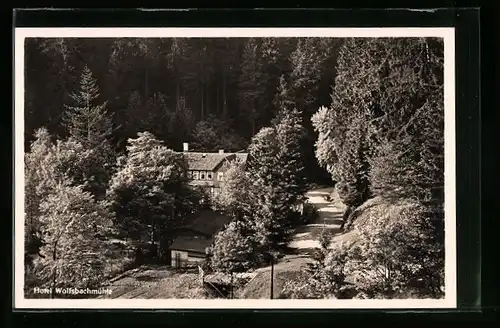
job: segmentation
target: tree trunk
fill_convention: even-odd
[[[201,92],[200,109],[200,120],[204,120],[204,87],[202,84],[201,88]]]
[[[144,94],[145,96],[145,102],[146,110],[147,110],[149,99],[149,74],[148,70],[149,66],[148,55],[148,47],[146,44],[146,54],[144,58],[145,62],[145,84],[144,82],[145,90]]]
[[[341,225],[340,228],[341,231],[345,229],[348,229],[352,223],[352,213],[354,209],[354,207],[350,206],[348,207],[347,207],[343,215],[343,220]]]
[[[255,98],[253,98],[252,103],[251,115],[252,131],[252,138],[255,134],[256,126],[256,121],[257,111],[256,106],[257,108],[257,103]]]
[[[151,224],[151,229],[150,238],[151,244],[154,244],[154,220],[152,217]]]
[[[217,86],[216,97],[216,104],[217,108],[216,109],[218,113],[221,111],[220,100],[220,88],[221,87]]]
[[[204,115],[206,116],[210,114],[211,113],[210,108],[210,89],[208,86],[207,89],[208,92],[204,93],[206,94],[205,99],[205,104]]]
[[[224,119],[227,119],[227,99],[226,88],[227,90],[226,81],[226,75],[224,72],[223,76],[222,89],[223,93],[222,98],[223,96],[223,104],[222,115]]]
[[[230,278],[230,291],[229,293],[230,297],[228,298],[232,299],[234,298],[233,291],[233,274],[231,271]]]
[[[180,86],[178,81],[176,84],[176,112],[178,112],[180,108]]]
[[[55,262],[56,262],[57,258],[57,251],[56,253],[57,247],[57,242],[56,242],[53,249],[53,254],[52,254],[54,265],[55,265],[52,279],[51,298],[54,299],[55,297],[55,291],[57,272],[57,266]]]

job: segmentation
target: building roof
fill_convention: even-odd
[[[192,217],[188,218],[188,224],[185,229],[186,233],[176,238],[174,242],[170,247],[170,249],[189,251],[205,253],[205,248],[209,246],[212,242],[212,237],[228,223],[232,220],[232,218],[217,212],[210,209],[202,210],[195,213]]]
[[[234,153],[238,159],[242,160],[245,164],[248,158],[248,153]]]
[[[182,152],[187,160],[188,164],[189,170],[213,171],[225,160],[231,160],[235,158],[238,158],[243,161],[246,162],[248,155],[247,153],[209,153],[195,152]]]
[[[197,211],[189,221],[188,228],[191,230],[201,232],[202,234],[212,236],[220,230],[233,219],[226,215],[217,212],[211,209],[205,209]]]
[[[176,238],[170,247],[171,250],[175,250],[188,251],[200,253],[206,253],[206,248],[210,246],[212,242],[212,238],[204,238],[200,236],[181,236]]]
[[[210,180],[193,180],[189,182],[189,185],[194,186],[213,187],[218,187],[219,185],[218,181]]]

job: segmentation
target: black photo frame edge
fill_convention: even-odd
[[[108,10],[105,14],[97,15],[91,10],[55,11],[15,11],[14,23],[15,27],[67,27],[88,26],[103,27],[112,26],[129,27],[133,26],[170,27],[176,26],[209,27],[228,27],[232,26],[261,27],[267,26],[278,27],[379,27],[455,27],[456,35],[456,135],[457,200],[458,288],[458,310],[357,310],[353,316],[351,310],[320,311],[302,310],[187,310],[169,311],[156,310],[140,311],[112,310],[38,311],[15,311],[13,317],[16,327],[21,321],[25,325],[32,323],[72,323],[80,321],[90,324],[96,322],[117,323],[183,323],[201,320],[228,323],[287,322],[308,324],[349,319],[350,323],[366,320],[390,312],[393,319],[418,320],[422,314],[446,318],[461,312],[477,313],[481,311],[481,238],[480,159],[481,153],[480,66],[479,9],[438,9],[431,11],[415,11],[402,9],[386,10],[309,10],[307,16],[297,10],[231,10],[231,16],[227,12],[198,10],[186,11],[166,11]],[[280,16],[280,20],[272,19]]]

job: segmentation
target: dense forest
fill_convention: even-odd
[[[341,229],[357,233],[356,242],[332,250],[329,237],[321,235],[321,245],[303,276],[284,288],[287,298],[308,298],[343,297],[346,288],[353,288],[347,277],[358,277],[354,285],[359,298],[442,297],[444,272],[444,150],[443,41],[437,38],[333,38],[95,39],[26,39],[25,167],[25,213],[27,273],[32,275],[30,284],[96,286],[123,269],[123,255],[111,250],[117,242],[157,245],[160,252],[166,251],[186,216],[199,208],[203,194],[188,184],[186,160],[179,152],[184,141],[197,151],[246,150],[249,154],[248,164],[232,163],[213,206],[234,219],[217,235],[208,250],[206,266],[231,275],[271,263],[287,254],[293,230],[305,222],[304,210],[298,210],[313,182],[333,187],[346,208]]]
[[[99,99],[107,102],[107,111],[114,114],[113,123],[116,128],[113,133],[115,146],[123,151],[127,139],[144,130],[150,131],[172,149],[180,150],[183,142],[190,142],[192,149],[209,151],[221,148],[234,151],[246,148],[251,138],[260,128],[268,125],[278,111],[277,99],[284,86],[294,101],[302,110],[309,133],[308,152],[310,156],[309,171],[317,175],[314,179],[328,180],[328,176],[316,164],[313,154],[314,133],[309,119],[319,106],[328,106],[335,75],[335,63],[342,40],[325,38],[175,38],[150,39],[138,38],[106,39],[74,38],[66,39],[27,39],[25,63],[26,76],[25,137],[27,147],[32,139],[34,128],[45,126],[54,134],[63,136],[67,133],[61,124],[65,106],[71,103],[70,92],[79,86],[81,72],[86,65],[98,82],[100,92]]]

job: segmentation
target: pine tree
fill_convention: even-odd
[[[97,81],[93,76],[87,65],[82,71],[79,90],[70,95],[73,101],[74,105],[70,105],[66,106],[66,110],[64,118],[64,123],[68,131],[69,135],[80,142],[85,146],[89,148],[97,147],[108,140],[113,130],[112,125],[112,115],[106,112],[107,101],[99,105],[96,102],[100,95]]]
[[[288,93],[296,108],[300,109],[304,118],[304,127],[308,133],[303,144],[303,150],[304,154],[307,159],[305,164],[310,174],[311,180],[329,182],[328,175],[318,164],[314,159],[314,144],[317,138],[310,120],[314,112],[321,106],[327,104],[330,99],[326,94],[329,94],[333,85],[333,78],[335,75],[334,68],[336,64],[337,50],[338,47],[334,39],[309,37],[298,39],[296,48],[290,56],[290,60],[292,69],[290,73],[287,85]]]
[[[175,112],[171,117],[171,119],[168,125],[169,131],[171,132],[169,140],[174,149],[181,146],[183,142],[191,142],[191,131],[194,130],[195,124],[193,113],[191,109],[187,106],[186,97],[180,97],[177,106],[178,106]]]
[[[89,183],[88,190],[92,192],[96,197],[102,197],[106,189],[109,178],[112,171],[112,164],[114,161],[114,154],[110,141],[113,130],[112,121],[112,115],[106,111],[107,101],[99,105],[96,102],[100,95],[96,80],[93,76],[89,68],[85,66],[81,75],[80,86],[79,90],[71,94],[74,105],[66,107],[64,119],[64,123],[68,131],[70,138],[81,144],[87,149],[95,149],[99,155],[92,159],[92,163],[88,164],[89,171],[85,173]]]
[[[306,134],[305,130],[302,125],[302,112],[294,108],[286,109],[286,106],[281,112],[281,118],[279,122],[276,126],[279,148],[278,158],[281,165],[281,170],[279,182],[286,191],[290,198],[286,202],[287,205],[293,206],[302,201],[306,190],[306,184],[305,159],[303,155],[303,144]]]
[[[253,139],[249,149],[249,169],[254,185],[257,200],[256,219],[259,228],[262,244],[271,251],[282,251],[290,239],[294,221],[294,209],[303,199],[306,188],[304,161],[301,150],[301,143],[304,137],[304,130],[301,124],[302,119],[300,112],[294,109],[283,109],[280,115],[280,121],[274,126],[261,129]]]
[[[274,106],[273,102],[279,83],[280,76],[283,75],[283,68],[285,61],[288,57],[288,54],[284,54],[280,49],[282,45],[279,38],[263,38],[261,42],[259,57],[260,59],[260,70],[259,83],[262,87],[264,91],[260,96],[259,110],[262,122],[260,126],[267,124],[276,114],[279,109]]]
[[[228,122],[217,118],[213,115],[209,115],[206,119],[197,123],[191,136],[193,140],[193,149],[205,152],[215,152],[221,149],[228,151],[238,151],[244,148],[245,144],[241,137],[232,129],[228,127]]]
[[[315,153],[319,163],[326,168],[336,183],[336,187],[342,200],[347,207],[344,213],[344,224],[350,225],[351,212],[366,201],[371,195],[369,179],[370,170],[369,159],[371,149],[370,145],[371,117],[369,113],[369,104],[365,93],[361,93],[357,88],[366,88],[361,81],[356,80],[352,85],[348,83],[352,76],[352,70],[361,73],[360,66],[352,62],[352,54],[345,51],[348,45],[344,44],[338,63],[338,74],[335,81],[335,86],[332,92],[332,101],[329,108],[322,107],[312,116],[311,121],[315,130],[318,134],[318,138],[315,144]]]
[[[416,280],[423,292],[429,285],[435,292],[439,290],[439,277],[442,273],[444,245],[443,234],[444,143],[443,57],[441,40],[417,38],[398,38],[394,39],[346,39],[339,55],[338,72],[332,97],[332,108],[319,110],[313,118],[313,123],[320,135],[317,144],[317,156],[319,161],[328,166],[338,183],[343,199],[352,209],[363,201],[363,196],[372,193],[382,202],[383,211],[373,215],[372,222],[366,221],[370,214],[369,209],[359,207],[349,218],[364,217],[362,225],[352,225],[361,235],[360,248],[356,248],[351,262],[365,267],[386,266],[386,272],[379,281],[370,281],[364,289],[390,297],[396,289],[413,288]],[[427,269],[420,271],[422,261]],[[411,206],[401,206],[402,202]],[[406,245],[393,245],[400,242]]]
[[[295,103],[297,107],[306,112],[310,111],[313,108],[317,108],[318,94],[320,84],[322,77],[322,66],[323,62],[326,58],[327,53],[320,46],[320,38],[305,38],[299,40],[295,51],[291,54],[290,58],[293,70],[290,75],[291,85],[291,92],[294,96]]]
[[[284,75],[281,75],[279,81],[278,89],[274,99],[274,104],[279,110],[276,116],[271,123],[275,124],[279,124],[282,118],[282,116],[290,111],[297,111],[295,103],[293,96],[290,91],[289,84],[286,80]]]
[[[257,123],[259,119],[259,109],[261,106],[261,97],[264,92],[263,86],[260,82],[262,76],[261,69],[261,63],[259,59],[259,44],[255,38],[250,38],[245,41],[241,62],[241,73],[239,76],[239,90],[238,95],[241,115],[249,120],[252,136],[257,132]]]

